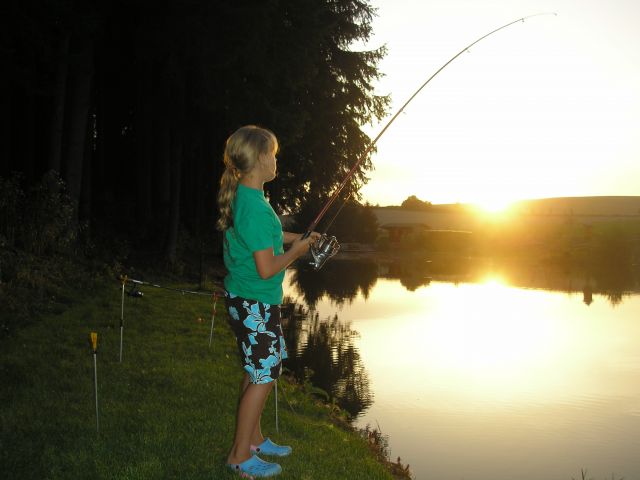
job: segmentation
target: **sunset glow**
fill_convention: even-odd
[[[482,200],[474,202],[475,206],[480,209],[480,211],[484,213],[493,215],[502,214],[506,212],[511,206],[513,202],[509,200],[507,200],[500,198],[490,199]]]
[[[364,48],[388,47],[388,55],[379,65],[384,77],[377,83],[377,93],[391,96],[390,114],[378,125],[364,127],[374,137],[397,110],[424,81],[465,45],[511,20],[542,12],[557,12],[557,16],[541,16],[513,25],[482,41],[451,63],[413,100],[376,145],[370,182],[362,188],[363,198],[373,204],[398,205],[410,194],[433,203],[475,203],[488,212],[502,211],[513,200],[532,198],[604,195],[640,195],[640,163],[636,162],[640,151],[636,140],[640,119],[640,64],[635,47],[640,41],[640,33],[633,19],[640,17],[640,4],[626,0],[586,3],[575,0],[509,2],[505,0],[482,2],[466,0],[435,2],[373,0],[378,16],[374,21],[374,36]]]

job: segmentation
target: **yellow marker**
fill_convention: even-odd
[[[90,335],[90,339],[91,345],[93,352],[96,352],[97,350],[97,333],[95,332],[91,332]]]
[[[99,433],[99,420],[98,397],[98,393],[97,370],[97,339],[98,335],[97,332],[90,332],[90,342],[92,350],[93,355],[94,371],[94,377],[95,397],[96,419],[96,429]]]

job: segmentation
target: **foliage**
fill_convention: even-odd
[[[375,245],[377,251],[382,252],[387,252],[391,249],[391,244],[388,231],[387,230],[383,230],[377,234]]]
[[[294,212],[307,203],[327,198],[370,141],[361,127],[384,116],[389,98],[374,94],[373,83],[380,75],[377,67],[386,50],[356,51],[353,46],[371,37],[374,8],[364,0],[308,0],[213,2],[206,0],[181,1],[81,2],[34,0],[9,0],[2,18],[0,41],[8,73],[6,91],[10,128],[0,130],[0,146],[10,145],[8,157],[0,159],[0,176],[17,169],[23,172],[25,185],[34,185],[52,157],[62,154],[62,171],[77,209],[73,210],[74,217],[110,223],[117,233],[158,248],[169,241],[180,224],[199,238],[212,238],[210,226],[215,222],[215,199],[222,167],[221,156],[225,137],[242,124],[260,124],[273,130],[280,139],[279,177],[267,186],[272,203],[281,212]],[[79,134],[87,139],[78,165],[71,163],[72,120],[79,104],[88,109],[87,131]],[[356,196],[371,164],[367,157],[345,188]],[[57,153],[51,139],[58,131],[60,135]],[[171,210],[179,211],[179,222]]]
[[[21,223],[21,211],[24,200],[24,193],[21,187],[19,174],[15,174],[8,178],[0,177],[0,246],[6,248],[15,245],[16,240]]]
[[[388,435],[383,434],[378,424],[378,428],[372,428],[368,423],[365,428],[358,431],[367,441],[371,449],[381,462],[385,463],[396,479],[406,479],[411,480],[413,476],[410,470],[410,465],[403,465],[402,461],[399,456],[394,463],[390,458],[389,439]]]
[[[16,174],[6,179],[0,178],[0,265],[0,297],[3,307],[0,313],[0,337],[14,330],[22,323],[35,321],[38,312],[49,311],[59,311],[71,302],[81,285],[90,286],[96,273],[112,273],[126,253],[126,249],[118,255],[106,250],[99,249],[83,234],[84,230],[74,220],[74,205],[66,193],[64,184],[54,172],[46,173],[39,183],[24,192],[21,176]]]
[[[426,252],[431,250],[431,244],[429,234],[425,231],[420,230],[404,235],[400,240],[398,250],[402,252]]]
[[[74,220],[74,205],[71,199],[65,192],[65,185],[55,172],[48,172],[43,177],[41,181],[29,190],[25,197],[25,202],[21,209],[23,213],[20,223],[18,239],[18,246],[28,253],[38,256],[55,252],[69,252],[77,239],[80,228]]]
[[[406,210],[416,210],[421,211],[426,210],[430,210],[432,206],[431,202],[421,200],[414,195],[412,195],[405,199],[402,203],[400,207]]]
[[[371,206],[367,204],[363,205],[351,199],[344,202],[337,200],[315,229],[337,237],[339,242],[354,242],[372,244],[376,241],[378,225],[376,217]],[[324,203],[320,204],[317,200],[307,203],[295,217],[295,228],[299,231],[305,231],[323,207]]]

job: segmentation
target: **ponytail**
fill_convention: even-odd
[[[231,205],[236,193],[239,181],[239,177],[236,171],[228,167],[224,171],[221,178],[217,202],[219,208],[220,216],[216,224],[216,228],[221,231],[224,231],[233,225],[233,217]]]

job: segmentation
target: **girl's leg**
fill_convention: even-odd
[[[234,464],[239,464],[251,457],[250,446],[254,438],[255,433],[259,428],[260,417],[267,398],[273,386],[273,382],[259,385],[248,383],[240,399],[237,415],[236,433],[233,446],[228,457],[227,463]]]
[[[257,420],[253,431],[251,437],[251,445],[257,446],[261,444],[265,439],[261,431],[261,414]],[[249,384],[250,384],[250,380],[248,374],[245,373],[242,382],[241,380],[240,394],[239,398],[241,399]]]

